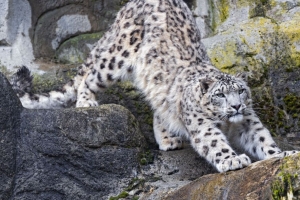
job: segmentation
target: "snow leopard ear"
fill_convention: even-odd
[[[207,92],[209,88],[213,85],[214,81],[212,79],[206,78],[204,79],[202,79],[200,80],[201,90],[203,94]]]
[[[235,77],[240,79],[247,83],[248,81],[248,79],[249,73],[245,72],[240,72],[236,74]]]

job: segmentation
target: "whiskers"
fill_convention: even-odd
[[[217,116],[216,114],[217,117],[215,117],[215,120],[219,120],[225,122],[223,121],[228,121],[229,119],[232,115],[233,114],[226,112],[228,113],[221,112],[217,112]]]
[[[220,116],[222,117],[218,118],[222,121],[227,121],[230,117],[230,115],[228,114],[224,114]]]

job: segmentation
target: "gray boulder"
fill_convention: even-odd
[[[19,133],[19,129],[20,115],[22,108],[21,104],[11,88],[9,83],[4,76],[0,72],[0,135],[0,199],[9,199],[13,189],[14,180],[16,173],[15,169],[16,167],[16,158],[17,136]]]
[[[94,109],[84,109],[46,110],[24,110],[21,115],[22,120],[20,127],[21,133],[18,139],[17,170],[18,174],[16,177],[15,186],[13,195],[15,199],[61,199],[101,199],[110,194],[118,193],[121,188],[127,186],[128,182],[137,175],[139,164],[139,156],[145,146],[144,139],[139,130],[138,125],[135,119],[128,110],[120,106],[114,105],[104,105]]]
[[[0,111],[1,109],[0,122],[0,199],[105,199],[114,194],[118,194],[139,172],[140,156],[146,146],[145,139],[140,133],[139,126],[133,115],[124,107],[116,105],[104,105],[97,108],[89,109],[40,110],[31,110],[23,109],[18,99],[4,76],[0,74],[1,97]]]

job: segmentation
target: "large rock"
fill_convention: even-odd
[[[74,47],[72,50],[75,56],[80,58],[74,60],[74,55],[72,55],[68,60],[65,54],[69,49],[65,45],[61,47],[62,45],[70,40],[74,41],[74,37],[89,33],[94,33],[107,30],[107,29],[114,19],[116,13],[122,5],[120,0],[104,1],[96,0],[80,1],[76,0],[58,1],[42,1],[30,0],[33,9],[34,31],[32,34],[34,50],[34,55],[38,58],[44,57],[49,58],[57,58],[62,61],[75,62],[80,63],[85,60],[86,56],[95,42],[99,40],[100,36],[87,38],[81,37],[84,48],[81,46]]]
[[[299,167],[300,163],[300,154],[295,154],[295,155],[282,159],[276,158],[264,161],[257,162],[244,169],[225,173],[213,174],[204,176],[183,187],[167,196],[164,200],[201,200],[230,199],[282,199],[300,199],[300,171]]]
[[[0,121],[0,199],[82,199],[105,199],[112,195],[117,194],[139,173],[141,155],[146,145],[145,138],[140,134],[139,126],[133,115],[124,107],[116,105],[104,105],[97,108],[87,109],[41,110],[31,110],[23,109],[18,99],[12,90],[9,83],[0,72],[0,84],[1,88],[0,95],[0,108],[1,112]]]
[[[199,156],[194,150],[191,146],[186,145],[184,149],[173,151],[159,151],[154,157],[153,163],[142,167],[142,176],[145,181],[143,187],[135,188],[128,193],[139,193],[139,200],[156,200],[161,199],[171,192],[180,188],[201,176],[214,173],[218,173],[207,161]]]
[[[17,135],[19,135],[19,131],[20,115],[22,108],[21,104],[11,88],[9,83],[4,76],[0,72],[0,135],[0,199],[9,199],[12,192],[16,173],[15,169],[16,167],[17,139]]]
[[[144,139],[139,130],[138,125],[134,118],[129,111],[120,106],[114,105],[103,105],[96,109],[37,110],[23,110],[21,117],[22,120],[20,128],[22,130],[18,140],[19,141],[16,167],[17,173],[13,195],[15,199],[46,199],[50,197],[56,199],[105,199],[108,195],[120,192],[121,188],[126,187],[130,181],[138,174],[140,153],[145,145]]]
[[[36,69],[37,65],[32,61],[34,60],[33,47],[31,40],[30,33],[30,28],[32,27],[31,12],[31,8],[29,2],[26,0],[18,1],[20,0],[1,0],[0,5],[1,9],[0,10],[0,66],[5,66],[6,70],[12,71],[16,70],[15,67],[18,66],[27,65],[32,69]]]

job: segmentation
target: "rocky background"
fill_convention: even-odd
[[[169,198],[191,199],[190,194],[198,195],[206,192],[205,199],[225,198],[234,199],[234,195],[242,195],[234,191],[241,191],[249,199],[265,194],[266,199],[291,195],[296,196],[300,194],[298,171],[299,155],[285,160],[273,160],[241,170],[237,173],[233,172],[227,174],[203,176],[203,175],[216,172],[187,146],[184,150],[168,152],[158,152],[152,132],[152,112],[141,96],[129,82],[112,87],[99,97],[100,104],[114,103],[123,106],[103,105],[96,109],[51,111],[23,110],[5,78],[1,74],[0,133],[0,199],[117,199],[123,197],[130,199],[158,199],[202,176],[199,180],[191,183]],[[185,0],[194,14],[197,24],[201,31],[202,39],[212,63],[223,71],[234,74],[241,71],[249,72],[255,111],[285,149],[296,149],[300,147],[300,77],[300,0]],[[61,1],[33,0],[1,0],[0,5],[0,71],[8,78],[22,65],[28,66],[34,73],[35,92],[47,91],[58,88],[76,73],[76,67],[82,62],[94,44],[113,21],[116,13],[127,1],[123,0],[65,0]],[[248,185],[246,190],[238,189],[225,183],[237,181],[239,176],[255,178],[251,179],[245,179],[239,183]],[[209,196],[212,189],[217,184],[220,191]],[[263,188],[258,183],[262,180],[267,184]],[[256,172],[263,171],[264,175]]]

